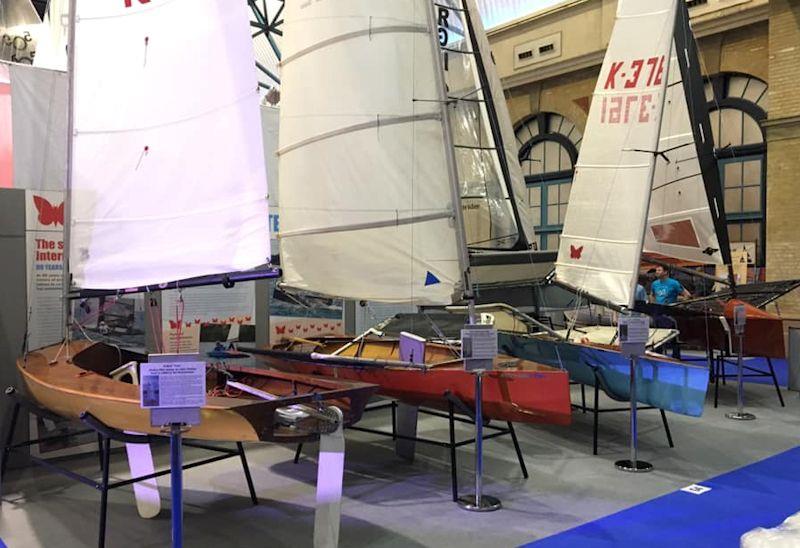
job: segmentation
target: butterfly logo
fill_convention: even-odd
[[[318,332],[321,332],[323,328],[322,327],[318,327],[316,328]]]
[[[293,334],[295,330],[293,328],[289,328],[288,331],[291,335],[292,332]]]
[[[245,316],[245,321],[250,322],[252,318],[251,316]]]
[[[33,200],[38,213],[38,222],[44,226],[55,225],[63,225],[64,219],[64,205],[63,201],[58,207],[54,206],[46,199],[40,196],[33,195]]]
[[[177,329],[180,327],[181,323],[181,322],[174,321],[172,320],[168,320],[171,329]]]
[[[199,318],[195,318],[194,321],[195,324],[199,324],[201,323],[201,319]]]
[[[329,324],[327,323],[323,323],[323,327],[326,328],[330,327],[329,326]]]
[[[217,318],[212,318],[211,322],[212,324],[216,324],[219,323],[219,319]]]
[[[312,323],[312,324],[309,325],[310,328],[315,328],[316,326],[316,325]]]
[[[190,322],[186,322],[185,324],[187,328],[190,328],[192,325],[192,323]]]
[[[286,326],[276,326],[275,329],[277,334],[284,334],[286,330]]]
[[[581,258],[582,253],[584,249],[584,246],[576,247],[574,245],[570,245],[570,258],[573,259],[580,260]]]

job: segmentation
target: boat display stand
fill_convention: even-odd
[[[715,353],[712,351],[714,357],[713,362],[712,379],[714,383],[714,408],[718,408],[719,386],[721,381],[724,386],[727,379],[735,379],[739,376],[737,372],[729,373],[725,370],[727,365],[737,366],[737,357],[726,351],[719,351]],[[772,379],[781,407],[786,407],[778,380],[770,357],[764,357],[768,367],[768,371],[754,367],[750,365],[743,365],[743,370],[749,372],[741,374],[743,378],[762,378],[766,377]]]
[[[138,434],[128,434],[107,426],[89,413],[84,413],[80,418],[87,428],[65,434],[48,436],[17,443],[12,442],[21,411],[47,420],[64,421],[62,417],[40,407],[11,387],[4,392],[12,401],[11,409],[6,427],[0,459],[0,497],[9,457],[16,452],[24,453],[34,464],[94,488],[101,493],[98,544],[101,548],[105,546],[108,494],[110,490],[131,485],[172,473],[169,468],[145,475],[122,480],[111,480],[109,476],[111,445],[112,441],[128,444],[147,444],[169,442],[169,437]],[[99,447],[101,481],[96,480],[73,471],[42,458],[28,454],[27,449],[32,446],[92,433],[96,433]],[[214,456],[184,464],[182,468],[186,470],[226,459],[238,457],[241,461],[251,500],[254,505],[259,505],[242,442],[237,442],[235,449],[215,446],[196,442],[183,440],[183,446],[201,449],[218,454]]]
[[[572,404],[572,408],[580,411],[584,414],[588,412],[593,414],[593,455],[598,455],[598,449],[599,419],[600,414],[605,413],[626,412],[630,413],[630,407],[600,408],[599,403],[600,386],[602,382],[595,370],[595,380],[592,406],[588,406],[586,400],[586,385],[578,382],[571,382],[570,385],[579,385],[581,389],[581,404]],[[638,406],[638,411],[659,409],[662,421],[670,449],[675,447],[666,415],[663,409],[652,406]],[[614,401],[627,402],[628,398],[622,398],[606,390],[602,390]]]
[[[474,425],[474,412],[458,398],[451,394],[445,394],[448,401],[448,412],[443,412],[427,408],[419,408],[419,413],[447,419],[449,424],[449,440],[445,441],[400,433],[398,426],[398,406],[403,405],[395,400],[373,404],[366,408],[364,413],[390,409],[392,430],[388,431],[360,426],[352,426],[346,427],[349,429],[391,438],[396,441],[404,440],[412,443],[416,442],[448,449],[450,458],[452,498],[453,502],[459,502],[458,483],[457,449],[475,443],[476,439],[472,437],[460,441],[456,441],[455,428],[455,423],[459,422]],[[523,477],[528,480],[529,475],[513,424],[508,421],[505,427],[492,424],[488,420],[484,420],[483,427],[491,432],[484,434],[481,439],[486,440],[504,436],[510,436],[514,447]],[[298,462],[302,452],[303,444],[299,444],[295,454],[294,463]]]

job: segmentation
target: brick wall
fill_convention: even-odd
[[[800,222],[800,137],[800,48],[800,0],[771,0],[769,24],[769,118],[766,125],[768,146],[767,187],[767,277],[774,280],[800,277],[800,232],[797,227]],[[782,313],[800,318],[800,295],[796,293],[781,299],[779,303]]]

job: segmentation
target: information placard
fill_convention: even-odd
[[[629,356],[636,356],[644,354],[647,342],[649,338],[649,329],[650,317],[643,315],[631,315],[629,316],[620,316],[618,322],[618,337],[622,354]]]
[[[177,362],[147,363],[141,363],[140,402],[141,407],[149,409],[194,408],[199,408],[204,406],[206,402],[206,362]]]
[[[461,349],[462,357],[468,370],[481,369],[491,369],[493,365],[494,359],[498,353],[498,343],[497,332],[492,325],[480,324],[466,325],[461,331]]]
[[[734,307],[734,330],[737,335],[741,335],[744,333],[746,321],[746,308],[744,304],[739,304]]]

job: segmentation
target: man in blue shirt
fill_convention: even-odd
[[[656,304],[667,305],[677,302],[679,298],[688,298],[692,296],[677,280],[670,278],[667,270],[661,266],[656,266],[656,278],[651,285],[651,290]]]
[[[661,266],[656,266],[656,278],[651,285],[651,291],[653,298],[653,302],[660,305],[669,305],[675,303],[681,298],[688,298],[692,295],[677,280],[670,278],[667,270]],[[654,317],[654,323],[655,327],[666,328],[675,328],[675,322],[671,317],[664,315],[659,315]],[[671,344],[673,358],[680,359],[680,346],[676,337]]]

